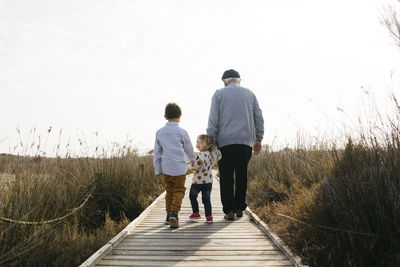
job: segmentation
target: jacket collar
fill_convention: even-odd
[[[239,87],[239,84],[235,82],[232,82],[225,87]]]
[[[168,122],[167,121],[166,126],[177,126],[180,124],[177,122]]]

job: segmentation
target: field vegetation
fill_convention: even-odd
[[[163,190],[160,179],[154,176],[151,156],[139,156],[134,149],[125,148],[113,149],[111,155],[105,154],[95,158],[84,157],[50,158],[38,156],[17,156],[2,154],[0,160],[0,266],[77,266],[88,258],[92,254],[114,236],[143,211]]]
[[[346,134],[347,139],[342,143],[316,141],[310,144],[300,140],[295,147],[288,147],[275,151],[266,145],[260,155],[253,157],[250,163],[248,197],[250,207],[310,266],[400,266],[400,106],[393,96],[394,111],[391,116],[365,115],[369,119],[360,124],[356,132]],[[55,157],[0,155],[0,265],[21,266],[78,266],[135,218],[163,191],[161,180],[154,176],[151,155],[142,156],[127,146],[119,147],[96,157]]]
[[[249,171],[249,193],[250,207],[310,266],[400,266],[400,115],[400,107],[395,97],[392,97],[395,110],[392,116],[383,116],[377,115],[378,121],[364,121],[365,125],[360,125],[358,134],[349,134],[344,145],[332,143],[300,144],[293,148],[286,148],[275,152],[266,147],[261,155],[252,159]]]

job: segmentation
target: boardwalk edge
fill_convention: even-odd
[[[292,252],[289,248],[278,236],[274,234],[268,226],[254,213],[252,211],[248,206],[245,211],[250,217],[255,224],[261,229],[282,252],[296,267],[308,267],[308,265],[306,265],[302,264],[301,259],[301,258]],[[217,180],[220,181],[220,178],[217,171],[214,171],[214,174]]]
[[[134,220],[130,223],[120,232],[113,238],[109,241],[102,247],[98,250],[95,253],[79,266],[80,267],[93,267],[116,246],[120,243],[123,238],[138,224],[143,220],[146,216],[154,207],[158,202],[158,201],[164,197],[165,197],[166,192],[164,191],[163,193],[159,195],[155,201],[149,206]]]
[[[306,265],[302,264],[301,259],[301,258],[293,253],[289,248],[278,236],[274,234],[268,226],[254,213],[253,213],[249,207],[247,207],[245,211],[251,218],[256,225],[263,230],[266,234],[271,240],[285,255],[296,267],[308,267],[308,265]]]

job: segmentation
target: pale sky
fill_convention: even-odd
[[[142,153],[152,149],[156,130],[166,124],[163,115],[165,105],[172,100],[182,107],[181,127],[188,131],[194,144],[198,134],[205,133],[211,98],[215,91],[223,86],[221,78],[223,72],[233,67],[242,75],[242,86],[249,88],[256,94],[265,119],[264,144],[272,144],[278,147],[295,143],[298,131],[312,138],[332,132],[348,119],[357,117],[362,110],[366,89],[378,104],[385,108],[385,101],[391,92],[398,92],[400,81],[400,49],[394,46],[387,30],[380,23],[380,15],[385,2],[396,3],[392,1],[366,0],[338,1],[304,0],[271,1],[259,0],[240,1],[236,0],[202,1],[176,0],[19,0],[0,0],[0,153],[21,152],[12,148],[19,143],[16,128],[20,129],[24,147],[40,135],[43,145],[49,126],[53,128],[45,149],[50,155],[58,142],[58,133],[62,129],[60,144],[64,148],[70,139],[70,148],[78,153],[90,153],[96,145],[108,147],[111,142],[123,143],[128,138]],[[78,144],[78,139],[84,139],[91,148],[82,150]],[[35,137],[29,132],[35,128],[37,132]]]

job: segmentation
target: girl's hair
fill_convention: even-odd
[[[211,136],[204,134],[202,134],[198,136],[199,139],[205,141],[208,146],[209,146],[208,151],[212,152],[214,150],[217,148],[216,144]]]

